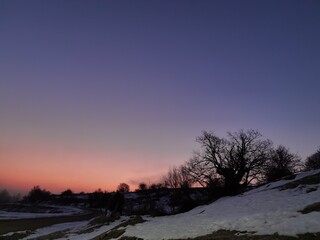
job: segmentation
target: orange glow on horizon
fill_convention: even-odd
[[[152,180],[164,174],[167,170],[169,166],[167,164],[149,163],[143,160],[151,158],[142,154],[134,156],[129,153],[128,156],[124,154],[107,154],[103,152],[92,152],[76,149],[72,149],[68,151],[57,148],[28,143],[29,144],[7,145],[3,150],[0,157],[5,160],[2,164],[0,172],[0,188],[14,189],[23,192],[27,192],[33,187],[38,185],[42,188],[48,190],[53,193],[59,193],[69,188],[76,192],[91,192],[100,189],[108,191],[115,191],[120,182],[125,182],[129,184],[131,190],[135,190],[139,181],[149,176]]]

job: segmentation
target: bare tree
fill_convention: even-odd
[[[306,159],[305,168],[305,170],[319,169],[320,167],[320,146],[317,151]]]
[[[204,131],[202,135],[196,139],[201,146],[201,151],[197,152],[189,164],[193,164],[199,168],[199,170],[204,169],[201,173],[204,179],[206,177],[208,182],[213,176],[218,175],[223,178],[226,191],[228,194],[232,194],[238,191],[241,186],[246,186],[253,180],[258,178],[262,174],[264,162],[268,159],[268,155],[272,144],[270,140],[266,139],[262,139],[262,135],[257,130],[249,130],[247,131],[241,130],[234,133],[228,133],[228,139],[218,137],[213,133]]]
[[[298,170],[301,165],[301,161],[300,157],[296,154],[294,154],[290,153],[289,149],[281,145],[276,149],[271,151],[270,157],[265,167],[265,180],[268,182],[278,180],[286,176],[291,175],[298,171]]]
[[[168,172],[163,178],[164,187],[165,186],[171,188],[187,188],[191,186],[192,185],[192,181],[189,174],[184,166],[180,166],[182,167],[175,167],[171,168]]]
[[[208,187],[212,181],[213,182],[215,179],[219,178],[219,175],[217,174],[213,165],[208,165],[204,160],[200,158],[200,154],[197,152],[195,152],[193,157],[188,161],[185,163],[184,168],[185,166],[185,171],[188,173],[191,180],[193,184],[199,185],[203,187]]]

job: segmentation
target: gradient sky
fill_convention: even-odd
[[[100,188],[111,191],[121,182],[128,182],[134,190],[134,183],[142,181],[151,182],[166,172],[169,167],[180,164],[192,157],[192,151],[198,148],[195,138],[204,130],[212,130],[222,137],[229,131],[252,128],[258,130],[277,145],[283,144],[304,158],[316,151],[320,143],[320,1],[271,0],[265,1],[185,1],[120,1],[18,1],[1,0],[0,8],[0,187],[24,191],[38,185],[53,192],[59,192],[68,188],[78,191],[91,191]]]

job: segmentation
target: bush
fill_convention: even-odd
[[[42,189],[38,186],[35,186],[28,194],[25,198],[26,201],[33,203],[37,203],[41,202],[48,201],[51,199],[51,193],[48,191],[44,189]]]
[[[289,149],[281,145],[276,148],[277,149],[271,151],[270,159],[267,161],[265,169],[264,177],[266,182],[269,182],[278,180],[284,177],[293,175],[298,169],[300,165],[301,161],[298,155],[290,153]]]

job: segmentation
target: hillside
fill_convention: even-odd
[[[147,218],[145,223],[135,225],[127,228],[122,236],[132,236],[145,239],[168,239],[193,238],[213,233],[219,230],[232,230],[260,235],[268,235],[276,233],[283,235],[294,236],[298,234],[320,232],[320,170],[316,170],[297,175],[293,180],[283,180],[262,186],[238,196],[222,198],[215,202],[209,205],[198,207],[186,213],[171,216],[152,218]]]

